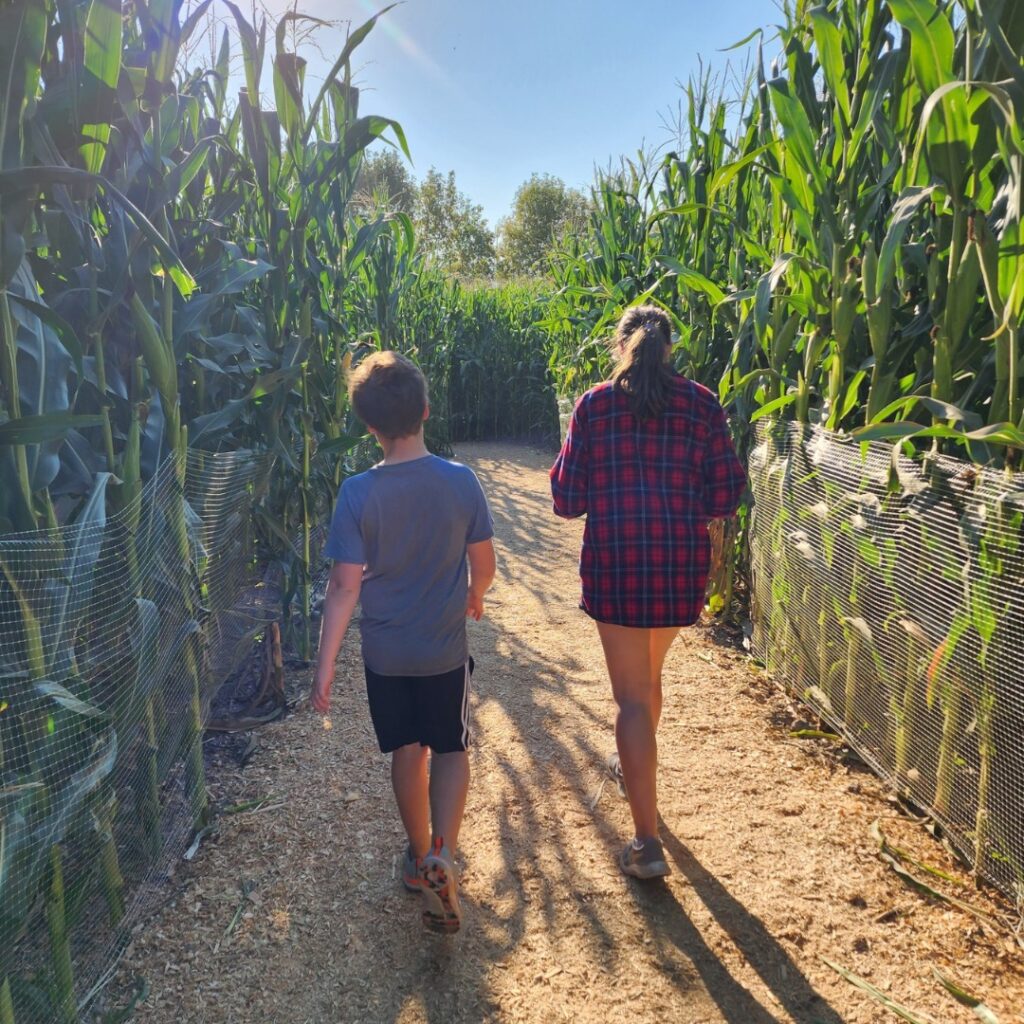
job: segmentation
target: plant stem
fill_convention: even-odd
[[[120,869],[118,853],[113,834],[113,823],[116,811],[116,801],[111,800],[104,811],[100,821],[103,837],[100,858],[101,882],[107,907],[111,926],[116,927],[124,916],[124,879]]]
[[[57,1019],[62,1024],[77,1024],[77,1019],[72,962],[65,912],[65,898],[61,850],[59,845],[53,844],[50,853],[50,884],[46,899],[46,917],[50,941]]]
[[[857,674],[860,645],[859,634],[851,627],[847,632],[848,636],[848,644],[844,693],[844,718],[851,735],[855,734],[857,725],[858,683]]]
[[[41,623],[24,590],[20,584],[15,573],[0,554],[0,567],[16,600],[22,620],[29,674],[32,681],[46,678],[46,662]]]
[[[160,832],[160,789],[159,766],[159,744],[153,698],[149,698],[146,704],[145,718],[146,742],[142,749],[143,763],[142,811],[141,820],[143,835],[150,863],[154,863],[159,855],[162,845],[162,838]]]
[[[989,800],[993,757],[995,753],[993,722],[996,697],[990,681],[986,678],[979,701],[978,716],[979,748],[979,772],[974,850],[974,873],[977,881],[982,877],[987,859],[987,843],[990,819]]]
[[[186,762],[186,787],[195,829],[199,829],[207,823],[209,809],[206,791],[202,741],[204,726],[201,674],[196,639],[194,634],[185,641],[182,650],[186,678],[191,688],[188,723],[183,740]],[[175,405],[173,412],[168,418],[168,432],[174,446],[175,468],[178,485],[172,516],[179,557],[185,569],[186,583],[182,593],[186,614],[190,618],[195,618],[196,610],[191,587],[201,585],[186,522],[185,507],[185,489],[186,460],[188,450],[187,427],[180,425],[180,405]]]
[[[2,986],[0,986],[0,1024],[15,1024],[14,1010],[10,987],[9,978],[5,977]]]
[[[935,811],[947,819],[950,811],[955,767],[955,744],[960,731],[960,716],[962,696],[958,681],[954,679],[950,682],[944,703],[943,723],[936,776],[936,786],[933,804]]]
[[[303,403],[302,431],[303,441],[301,494],[303,523],[302,606],[303,621],[300,639],[300,656],[305,660],[311,659],[312,645],[310,629],[312,588],[311,577],[311,559],[312,543],[310,464],[313,441],[310,426],[307,371],[304,365],[301,379]],[[307,299],[304,309],[305,314],[303,319],[308,321],[309,304]]]
[[[912,721],[918,670],[918,654],[914,638],[908,634],[904,689],[901,703],[897,711],[894,744],[894,760],[897,783],[902,784],[907,781],[908,755],[912,742]]]
[[[103,341],[99,332],[91,329],[89,333],[92,344],[92,352],[94,356],[98,388],[102,405],[101,412],[104,421],[102,429],[108,472],[116,472],[113,438],[107,402],[107,380],[105,366],[105,355]],[[91,264],[89,271],[89,320],[91,325],[96,324],[98,312],[97,271],[95,265]]]
[[[21,419],[21,406],[17,362],[17,345],[14,325],[6,290],[0,290],[0,382],[8,397],[10,419]],[[14,445],[13,452],[23,514],[27,529],[35,529],[38,525],[33,506],[32,493],[28,471],[27,453],[24,445]]]

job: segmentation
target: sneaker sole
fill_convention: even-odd
[[[429,931],[439,934],[452,934],[459,931],[461,924],[461,912],[457,892],[457,884],[445,861],[429,853],[424,860],[423,883],[421,887],[424,903],[422,918],[424,927]]]
[[[654,859],[644,863],[627,863],[620,855],[619,866],[624,875],[641,880],[647,880],[666,877],[672,873],[667,861],[663,859]]]
[[[641,880],[647,880],[666,877],[670,875],[671,871],[667,864],[663,861],[657,861],[643,866],[635,865],[625,866],[620,864],[621,871],[628,876]]]

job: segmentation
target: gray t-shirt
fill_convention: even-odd
[[[385,675],[427,676],[448,672],[466,663],[468,657],[465,620],[468,589],[466,546],[493,537],[493,522],[480,483],[469,467],[431,455],[395,465],[381,464],[343,481],[323,554],[332,560],[364,566],[361,594],[362,657],[370,670]]]

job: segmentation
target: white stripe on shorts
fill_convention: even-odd
[[[461,713],[461,722],[463,727],[462,738],[462,744],[465,749],[468,749],[470,742],[470,724],[469,720],[470,700],[470,689],[471,677],[469,667],[469,660],[466,661],[464,671],[464,690]]]

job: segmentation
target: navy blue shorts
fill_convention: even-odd
[[[470,657],[467,664],[445,673],[428,676],[400,676],[380,675],[364,665],[370,714],[380,749],[385,754],[404,746],[417,743],[441,754],[467,750],[470,744],[470,684],[475,662]]]

